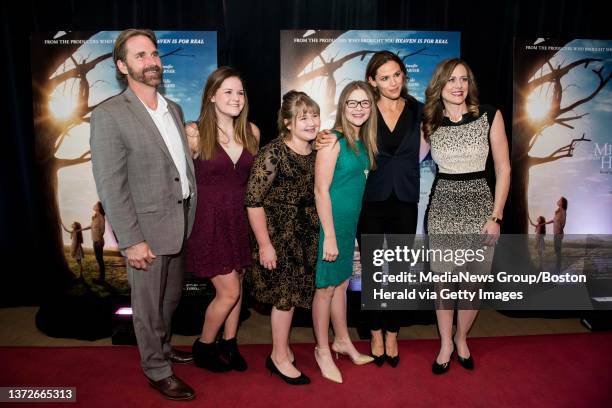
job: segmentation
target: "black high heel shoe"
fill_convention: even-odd
[[[373,359],[373,363],[379,367],[382,367],[385,361],[387,356],[385,354],[378,356],[374,355],[371,351],[370,355],[374,360]]]
[[[393,357],[390,356],[385,354],[384,356],[385,356],[386,361],[391,367],[396,368],[399,363],[400,357],[399,359],[399,354]]]
[[[265,362],[266,368],[270,371],[271,375],[273,374],[278,375],[282,380],[288,384],[293,385],[303,385],[310,384],[310,379],[305,375],[301,372],[300,376],[295,378],[289,377],[280,372],[269,355]]]
[[[468,370],[473,370],[474,368],[474,361],[471,355],[469,358],[464,358],[458,355],[458,361],[460,365],[464,368]]]
[[[446,362],[441,364],[437,363],[437,361],[435,358],[432,366],[432,373],[436,375],[440,375],[446,373],[450,368],[451,360],[456,349],[456,348],[453,342],[453,351],[452,351],[448,361]]]
[[[374,364],[379,367],[382,367],[384,363],[386,360],[386,354],[384,351],[384,334],[383,337],[383,354],[381,355],[375,355],[371,349],[370,356],[374,359],[373,362]]]
[[[465,369],[469,370],[473,370],[474,368],[474,361],[471,355],[469,357],[465,358],[460,356],[458,352],[457,353],[457,358],[460,365]],[[456,350],[456,345],[454,341],[453,342],[454,347]]]
[[[384,356],[386,361],[391,367],[396,368],[398,365],[400,360],[399,353],[399,345],[398,345],[397,349],[398,354],[394,356],[393,357],[387,354],[386,349],[386,337],[385,339],[385,352]],[[396,343],[397,341],[397,336],[396,338]]]

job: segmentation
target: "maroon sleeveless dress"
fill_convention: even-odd
[[[251,266],[251,254],[249,236],[249,225],[244,202],[247,183],[254,157],[245,147],[235,165],[222,147],[217,145],[216,155],[210,160],[194,159],[198,196],[195,220],[192,232],[187,242],[186,251],[187,271],[198,277],[212,277]]]

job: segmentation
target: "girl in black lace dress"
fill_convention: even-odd
[[[252,272],[246,276],[256,300],[273,305],[271,316],[273,350],[266,363],[267,368],[289,384],[306,384],[310,380],[293,366],[294,359],[288,344],[292,318],[295,307],[310,308],[313,299],[315,270],[318,242],[319,225],[314,198],[314,172],[315,154],[310,143],[316,136],[320,125],[318,105],[303,92],[291,91],[284,96],[278,119],[280,136],[261,149],[252,167],[247,189],[246,206],[254,237]]]

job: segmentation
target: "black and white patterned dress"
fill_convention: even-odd
[[[430,136],[431,155],[439,168],[432,187],[426,218],[426,230],[429,235],[430,247],[436,249],[469,249],[482,248],[480,234],[487,220],[492,214],[494,197],[492,189],[487,181],[487,160],[490,154],[490,130],[496,111],[492,106],[479,105],[479,115],[465,114],[459,122],[453,122],[445,116],[442,125]],[[481,262],[469,271],[475,273],[489,273],[493,252],[490,248],[485,255],[485,261]],[[431,270],[437,273],[452,272],[458,270],[457,266],[446,262],[430,262]]]

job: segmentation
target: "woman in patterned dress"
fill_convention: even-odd
[[[261,149],[254,162],[248,184],[246,200],[247,211],[254,238],[252,271],[247,277],[254,298],[263,303],[272,304],[271,323],[273,349],[266,361],[266,367],[286,382],[293,385],[309,384],[310,380],[294,366],[294,357],[288,345],[292,319],[295,307],[310,308],[314,290],[314,280],[319,228],[314,198],[314,172],[315,154],[310,143],[316,136],[320,126],[319,106],[304,92],[291,91],[284,95],[278,118],[279,137]]]
[[[510,166],[507,140],[502,115],[498,110],[486,105],[479,105],[476,85],[472,71],[465,62],[456,57],[441,62],[436,68],[426,91],[423,125],[423,138],[421,142],[421,159],[431,150],[432,157],[438,167],[438,172],[432,188],[426,220],[427,230],[431,241],[455,235],[450,245],[461,244],[466,241],[459,234],[486,234],[487,244],[494,245],[500,233],[500,226],[510,182]],[[432,365],[433,374],[442,374],[449,369],[452,355],[456,350],[459,362],[465,369],[473,369],[474,363],[467,344],[467,335],[477,315],[478,304],[448,304],[436,305],[436,312],[442,347]],[[490,153],[495,167],[495,186],[489,186],[485,177],[485,167]],[[475,266],[488,274],[493,251],[489,250],[485,262]],[[432,262],[431,270],[438,273],[445,272],[444,265]],[[454,338],[452,332],[454,308],[458,309],[457,327]]]

